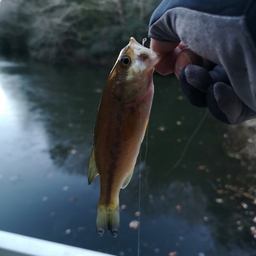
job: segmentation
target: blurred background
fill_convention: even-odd
[[[120,192],[121,228],[117,238],[113,238],[109,232],[99,238],[95,230],[96,211],[99,195],[99,181],[98,177],[89,187],[87,183],[87,167],[92,144],[94,124],[103,87],[120,50],[127,44],[131,35],[140,41],[147,36],[147,28],[150,15],[160,1],[154,0],[127,1],[123,0],[83,0],[71,1],[1,0],[0,5],[0,204],[0,229],[16,233],[65,244],[118,255],[137,255],[139,245],[141,255],[192,256],[241,255],[256,256],[256,157],[255,120],[236,126],[228,126],[214,119],[206,110],[192,107],[184,97],[174,76],[164,77],[154,74],[155,93],[148,131],[141,149],[134,175],[128,187]],[[139,206],[139,180],[141,184],[141,201]]]

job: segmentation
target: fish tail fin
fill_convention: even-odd
[[[97,232],[99,235],[103,235],[106,231],[106,230],[110,230],[113,236],[115,237],[118,235],[119,225],[119,203],[113,206],[105,205],[101,204],[99,200],[99,202],[97,212],[96,224]]]

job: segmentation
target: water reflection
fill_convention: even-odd
[[[2,89],[1,87],[0,90],[0,114],[1,116],[4,115],[4,114],[7,110],[7,102],[6,97],[3,90]]]
[[[255,240],[252,234],[256,209],[252,199],[244,197],[246,190],[240,192],[240,187],[245,186],[248,179],[247,166],[242,166],[239,159],[229,157],[222,148],[223,134],[227,134],[227,126],[221,125],[209,116],[192,140],[186,153],[177,167],[173,167],[180,157],[194,130],[203,117],[206,110],[192,108],[184,98],[175,80],[155,76],[156,92],[146,141],[143,145],[133,179],[127,188],[121,191],[121,227],[120,234],[115,240],[107,234],[101,238],[96,235],[94,222],[99,193],[99,179],[88,186],[86,178],[87,165],[92,143],[93,128],[102,87],[110,70],[87,70],[82,67],[49,67],[27,61],[22,63],[0,60],[0,124],[1,132],[0,163],[0,202],[3,208],[0,212],[0,228],[5,230],[81,247],[107,252],[118,255],[136,255],[138,247],[138,230],[129,227],[130,221],[139,220],[138,211],[140,211],[140,236],[141,255],[170,255],[176,252],[180,255],[241,255],[253,253],[256,247]],[[141,206],[138,199],[139,188],[138,183],[141,174]]]

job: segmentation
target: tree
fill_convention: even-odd
[[[109,57],[118,52],[128,42],[130,37],[132,36],[140,40],[147,35],[147,24],[150,16],[154,8],[161,0],[134,0],[130,1],[122,0],[78,0],[74,1],[68,0],[47,0],[43,1],[29,0],[17,1],[19,0],[3,0],[0,5],[0,41],[12,51],[25,51],[34,58],[40,60],[53,63],[76,63],[105,64],[109,61]]]

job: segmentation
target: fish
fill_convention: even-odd
[[[96,229],[99,235],[103,235],[109,229],[113,236],[117,236],[119,229],[119,196],[120,190],[125,188],[129,183],[132,177],[134,169],[139,152],[148,124],[154,92],[153,77],[154,68],[160,59],[159,55],[150,49],[143,46],[131,37],[129,43],[121,51],[110,73],[103,91],[97,115],[94,131],[93,146],[89,162],[88,175],[88,185],[92,182],[96,176],[100,175],[100,196],[98,204],[96,222]]]

